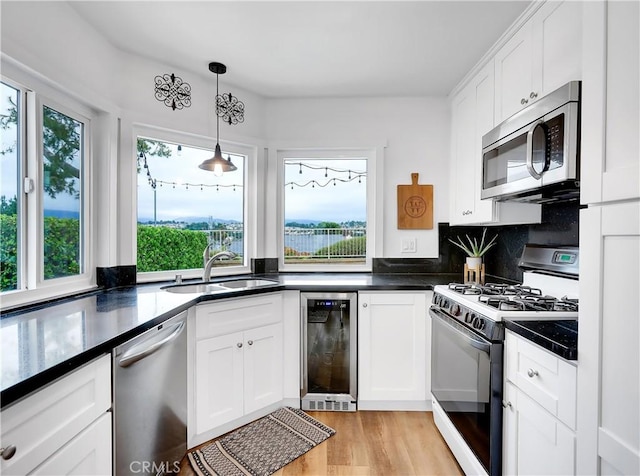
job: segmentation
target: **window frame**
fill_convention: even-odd
[[[257,230],[255,189],[257,182],[256,174],[257,152],[257,147],[235,142],[219,140],[223,155],[227,153],[245,156],[243,184],[244,195],[243,204],[244,263],[240,266],[213,267],[211,271],[211,278],[233,275],[246,274],[251,272],[251,261],[256,255]],[[141,137],[159,141],[164,141],[191,147],[203,148],[214,151],[216,142],[213,138],[173,130],[163,129],[144,124],[134,124],[132,134],[133,157],[137,157],[137,138]],[[179,274],[184,279],[202,278],[205,267],[192,269],[184,269],[149,272],[136,272],[137,283],[173,280]],[[132,221],[132,255],[137,262],[137,227],[138,203],[136,162],[134,159],[132,172],[134,177],[135,203]]]
[[[381,213],[382,195],[383,189],[378,171],[382,162],[382,147],[364,148],[351,148],[347,147],[335,148],[318,147],[316,148],[277,148],[278,206],[277,218],[278,222],[278,236],[277,240],[278,266],[280,271],[285,272],[295,271],[300,272],[372,272],[373,263],[373,257],[380,254],[382,243],[381,227],[383,222]],[[285,160],[297,160],[302,157],[312,159],[339,159],[343,160],[351,158],[365,159],[367,163],[366,198],[367,206],[366,219],[367,223],[365,264],[350,264],[342,263],[328,264],[324,263],[306,264],[298,264],[286,263],[284,258],[285,206]]]
[[[18,289],[1,292],[2,307],[7,309],[53,297],[61,297],[96,287],[94,258],[95,242],[94,184],[93,167],[93,136],[92,125],[97,113],[89,107],[68,95],[44,83],[16,71],[16,74],[1,75],[2,82],[18,90],[22,103],[22,115],[19,119],[19,144],[20,148],[18,190],[18,219],[20,223],[18,231],[19,258],[18,271]],[[80,274],[44,280],[44,205],[43,174],[43,110],[45,106],[83,123],[80,211],[81,229],[80,256],[82,268]],[[24,183],[27,178],[32,180],[33,190],[27,194]]]

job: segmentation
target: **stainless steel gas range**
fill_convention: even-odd
[[[491,283],[485,285],[455,283],[435,287],[432,303],[429,312],[432,323],[431,386],[434,417],[436,424],[466,474],[500,475],[502,463],[502,416],[504,320],[578,320],[578,281],[579,255],[576,247],[552,247],[526,244],[519,265],[524,271],[522,285]]]

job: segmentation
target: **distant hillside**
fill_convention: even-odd
[[[75,211],[61,210],[56,210],[44,209],[44,217],[66,218],[77,219],[79,218],[79,212]]]

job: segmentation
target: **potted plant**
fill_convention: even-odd
[[[484,228],[482,237],[479,243],[476,238],[472,239],[467,235],[465,235],[468,242],[467,245],[460,236],[457,237],[457,241],[449,238],[450,242],[463,250],[467,255],[467,267],[472,268],[479,269],[482,263],[482,257],[490,248],[496,244],[497,234],[489,241],[485,243],[487,228]]]

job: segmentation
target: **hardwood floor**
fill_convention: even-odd
[[[436,428],[431,412],[387,412],[359,411],[357,412],[308,412],[311,416],[335,429],[336,434],[307,453],[275,473],[276,476],[325,475],[339,476],[398,475],[464,475]],[[182,462],[181,476],[190,476],[194,474],[185,456]]]

